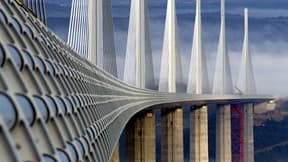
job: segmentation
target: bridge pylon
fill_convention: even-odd
[[[202,33],[201,10],[201,0],[196,0],[196,9],[194,29],[194,33],[190,66],[189,77],[187,87],[187,93],[195,94],[206,94],[210,93],[210,89],[207,70],[206,59],[202,39]],[[191,106],[190,123],[190,162],[209,162],[208,141],[208,109],[207,105],[201,105],[199,106]]]
[[[155,89],[156,87],[155,85],[154,74],[152,56],[150,34],[149,22],[148,5],[148,0],[132,0],[130,10],[129,25],[126,51],[124,72],[124,76],[123,78],[124,82],[136,87],[141,88]]]
[[[115,47],[114,36],[114,31],[112,13],[112,7],[111,0],[72,0],[71,12],[67,43],[74,50],[83,57],[89,60],[92,64],[96,65],[116,77],[117,77],[117,67]]]
[[[185,92],[185,85],[183,80],[180,53],[178,43],[178,28],[176,10],[175,4],[175,0],[168,0],[167,5],[166,18],[163,44],[161,62],[159,84],[159,91],[166,92]],[[171,107],[166,110],[162,109],[161,116],[161,126],[162,130],[161,141],[161,161],[164,162],[183,161],[184,157],[183,152],[183,111],[181,107]]]
[[[114,31],[112,13],[112,4],[111,0],[88,0],[88,56],[88,60],[94,64],[108,72],[116,77],[117,77],[117,70],[116,57],[114,37]]]
[[[148,0],[132,0],[130,10],[129,24],[127,44],[125,61],[124,74],[123,80],[128,84],[135,87],[145,89],[156,89],[153,66],[151,46],[150,33],[149,23],[148,4]],[[156,153],[155,116],[152,112],[144,111],[130,121],[128,126],[126,128],[127,140],[126,138],[127,156],[127,161],[132,162],[138,161],[151,162],[156,161]]]
[[[249,44],[249,25],[248,10],[247,7],[244,11],[244,38],[243,45],[242,58],[242,62],[240,67],[239,80],[238,78],[237,88],[239,88],[243,94],[254,95],[257,93],[256,90],[256,86],[254,76],[252,61]],[[245,162],[254,162],[254,131],[253,133],[254,127],[253,121],[254,111],[254,104],[252,103],[246,103],[242,105],[242,108],[244,116],[243,123],[244,127],[243,140],[244,141],[243,148],[243,155],[244,153],[243,160]]]
[[[226,94],[233,94],[233,90],[229,58],[228,52],[226,44],[226,35],[225,4],[225,0],[221,0],[221,20],[220,33],[218,49],[214,79],[213,88],[213,94],[223,95]],[[231,116],[230,105],[218,105],[216,116],[216,162],[232,162],[231,137]]]

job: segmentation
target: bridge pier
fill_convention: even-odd
[[[232,156],[231,147],[232,149],[231,142],[231,116],[230,105],[218,105],[218,107],[216,111],[216,162],[231,162],[232,160]]]
[[[126,145],[126,156],[127,162],[154,162],[156,161],[156,157],[155,126],[155,117],[153,113],[152,112],[145,113],[137,116],[133,119],[131,120],[127,126]]]
[[[183,162],[184,158],[183,151],[183,112],[182,108],[175,108],[177,109],[167,110],[163,110],[161,113],[161,129],[162,127],[161,136],[161,162]]]
[[[190,117],[190,161],[193,162],[207,162],[209,161],[208,144],[208,107],[206,106],[202,106],[200,107],[196,107],[196,109],[191,110]]]
[[[232,161],[235,162],[254,162],[254,135],[253,131],[254,127],[253,120],[254,107],[253,104],[241,104],[237,105],[233,105],[231,108],[231,112],[232,134]]]
[[[254,105],[252,104],[245,104],[243,105],[244,117],[244,160],[242,161],[247,162],[254,162],[254,126],[254,121],[253,123],[254,117],[253,118],[254,112]]]
[[[235,104],[237,105],[231,105],[231,134],[232,152],[232,162],[244,162],[244,150],[243,152],[244,144],[244,115],[243,106],[239,104]]]

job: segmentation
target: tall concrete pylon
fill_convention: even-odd
[[[45,0],[24,0],[23,3],[25,6],[32,10],[36,17],[40,19],[44,24],[47,24],[46,16],[45,5]]]
[[[178,46],[177,20],[176,13],[175,0],[168,0],[167,5],[166,21],[165,26],[164,39],[162,53],[160,74],[159,83],[159,91],[166,92],[185,92],[185,85],[183,81],[181,62],[180,54]],[[183,161],[183,111],[180,106],[172,109],[163,110],[161,113],[161,127],[162,131],[161,136],[161,162],[166,162]]]
[[[196,11],[195,18],[194,33],[190,66],[189,78],[187,88],[187,93],[196,94],[205,94],[210,93],[209,83],[207,69],[206,60],[202,42],[202,33],[201,10],[201,0],[196,0]],[[190,162],[209,162],[208,141],[208,109],[207,105],[202,105],[200,106],[193,106],[190,115]]]
[[[149,22],[148,5],[148,0],[131,0],[131,4],[130,13],[128,35],[126,54],[124,71],[124,75],[123,79],[126,83],[139,88],[156,89],[154,75],[152,56]],[[136,119],[132,119],[128,127],[126,127],[126,144],[127,162],[143,161],[144,162],[156,162],[156,153],[155,116],[153,112],[146,111],[139,115]]]
[[[196,11],[194,29],[194,34],[193,41],[191,58],[190,65],[190,69],[188,82],[187,87],[187,93],[198,94],[205,94],[210,93],[210,89],[207,70],[206,59],[203,47],[202,36],[202,32],[201,11],[201,0],[196,0]]]
[[[159,83],[159,91],[166,92],[185,92],[185,84],[184,84],[182,71],[181,60],[180,54],[178,46],[178,30],[176,12],[175,4],[175,0],[168,0],[167,6],[166,21],[165,26],[164,39],[162,51],[161,65]]]
[[[112,14],[112,4],[111,0],[88,0],[88,22],[89,26],[88,45],[88,59],[94,64],[115,76],[117,76],[117,70],[116,57],[114,37],[113,21]]]
[[[249,41],[249,30],[248,9],[246,8],[244,12],[245,17],[244,30],[244,39],[243,44],[242,59],[239,76],[237,87],[243,94],[249,94],[251,95],[256,94],[256,88],[254,76],[252,61],[250,52]]]
[[[103,69],[116,77],[117,77],[117,69],[114,35],[111,0],[73,0],[72,2],[70,23],[69,27],[68,40],[68,44],[76,51],[81,55],[86,58],[92,63]]]
[[[218,47],[218,51],[216,65],[214,80],[213,91],[214,94],[232,94],[233,92],[232,80],[230,66],[229,57],[227,48],[226,43],[226,29],[225,10],[225,0],[221,0],[221,22],[219,42]]]
[[[231,74],[229,59],[226,43],[225,18],[225,0],[221,0],[221,20],[220,35],[218,49],[218,53],[215,72],[213,90],[213,94],[217,94],[221,95],[226,94],[232,94],[233,90]],[[216,162],[232,162],[231,131],[231,114],[230,105],[218,105],[216,112]]]
[[[237,85],[237,86],[241,92],[242,93],[246,95],[255,95],[256,93],[256,88],[253,70],[251,55],[249,45],[249,30],[248,9],[245,9],[244,12],[244,37],[243,46],[242,61],[240,69],[239,79]],[[253,129],[254,125],[253,123],[254,105],[250,103],[246,104],[243,104],[244,118],[244,146],[243,150],[244,154],[243,161],[248,162],[254,162],[254,133]]]
[[[114,36],[113,20],[112,13],[112,4],[111,0],[83,0],[86,1],[86,6],[82,6],[86,8],[86,12],[84,16],[87,14],[88,18],[88,23],[84,21],[84,35],[86,29],[86,40],[88,41],[85,46],[85,50],[87,51],[87,58],[92,64],[96,65],[117,78],[117,66]],[[115,146],[113,154],[110,160],[112,162],[119,162],[119,145]],[[80,0],[75,0],[78,1]],[[87,12],[88,9],[88,14]]]
[[[127,43],[125,63],[124,74],[124,82],[136,87],[141,88],[155,89],[155,85],[152,55],[150,35],[149,19],[148,6],[147,0],[131,0],[131,5],[129,22],[128,37]]]

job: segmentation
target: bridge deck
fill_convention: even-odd
[[[136,113],[145,109],[161,106],[162,107],[170,106],[215,103],[221,104],[228,103],[251,102],[262,102],[270,99],[269,97],[261,96],[228,95],[196,95],[163,93],[131,87],[98,68],[82,58],[53,33],[46,28],[44,24],[25,11],[12,0],[0,0],[0,104],[5,106],[0,106],[0,152],[1,160],[9,162],[22,161],[40,161],[56,159],[63,161],[73,160],[78,161],[88,158],[92,161],[108,161],[119,139],[121,133],[127,123]]]

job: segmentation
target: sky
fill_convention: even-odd
[[[226,6],[227,10],[227,40],[231,66],[232,70],[233,82],[237,82],[241,56],[243,37],[243,10],[245,7],[249,8],[250,38],[251,53],[253,57],[253,64],[258,94],[263,94],[281,96],[288,96],[288,36],[288,0],[227,0]],[[202,0],[203,34],[204,47],[206,56],[210,82],[212,83],[214,76],[214,72],[218,39],[219,36],[220,16],[219,10],[220,6],[220,0]],[[180,40],[180,54],[182,59],[184,79],[187,80],[191,52],[193,32],[195,5],[195,0],[177,0],[177,9],[178,25]],[[129,10],[130,0],[113,0],[113,11],[115,42],[117,57],[117,64],[120,78],[123,78],[124,63],[129,16]],[[164,27],[165,20],[166,0],[149,0],[151,39],[155,74],[155,78],[158,79],[159,73]],[[46,0],[46,4],[48,19],[48,27],[66,41],[67,37],[71,4],[71,0]]]

